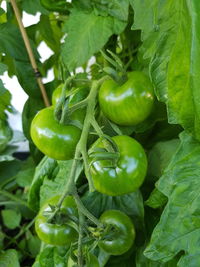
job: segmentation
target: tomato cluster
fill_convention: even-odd
[[[136,191],[142,184],[145,178],[147,170],[147,158],[143,147],[132,137],[125,135],[117,135],[117,136],[106,138],[102,137],[96,140],[90,148],[90,151],[96,151],[93,159],[90,155],[89,162],[90,172],[95,189],[101,193],[111,196],[117,196],[127,194]],[[121,86],[112,80],[107,80],[100,86],[98,98],[100,109],[109,120],[119,125],[126,126],[132,126],[140,123],[147,119],[151,112],[154,103],[153,88],[149,79],[143,72],[135,71],[128,74],[128,80]],[[32,122],[31,129],[31,136],[34,143],[44,154],[57,160],[67,160],[73,158],[77,144],[80,138],[82,132],[79,126],[70,123],[64,124],[55,118],[55,107],[57,107],[62,93],[63,83],[53,92],[52,106],[39,111]],[[73,223],[79,222],[77,208],[73,196],[66,197],[59,210],[59,215],[50,217],[61,196],[54,196],[48,200],[41,209],[36,219],[35,226],[36,231],[40,239],[45,243],[58,246],[66,246],[78,240],[78,228],[74,228]],[[124,213],[118,210],[106,210],[98,220],[104,225],[104,229],[99,232],[98,246],[107,253],[111,255],[121,255],[130,249],[134,243],[135,235],[135,229],[132,220]],[[85,89],[78,92],[67,97],[67,102],[69,107],[85,99],[89,91]],[[70,113],[70,121],[78,121],[80,126],[84,123],[86,108],[82,108]],[[99,266],[97,258],[93,254],[89,253],[86,258],[86,266]],[[74,266],[74,259],[69,256],[68,265]],[[118,157],[107,157],[108,153],[110,155],[116,154]],[[117,150],[109,150],[113,144]],[[59,217],[63,220],[58,221]],[[101,153],[101,157],[97,156]]]
[[[61,206],[59,211],[60,213],[55,216],[56,220],[52,222],[50,219],[53,212],[52,207],[56,206],[61,196],[57,195],[47,200],[47,201],[41,208],[39,213],[36,218],[35,224],[35,228],[38,235],[41,240],[46,243],[51,245],[62,246],[69,246],[73,242],[77,240],[78,234],[76,230],[70,225],[69,220],[73,221],[73,219],[78,217],[78,214],[75,201],[74,201],[73,197],[69,196],[65,198]],[[112,255],[120,255],[124,253],[130,249],[133,244],[135,237],[135,231],[134,226],[130,218],[124,213],[118,210],[107,210],[101,215],[100,220],[105,226],[105,229],[103,233],[101,238],[98,243],[98,246],[106,252]],[[98,266],[97,261],[95,256],[91,255],[90,260],[95,265],[93,266]],[[62,217],[62,214],[65,219],[61,222],[57,221]],[[72,258],[68,261],[73,263]]]

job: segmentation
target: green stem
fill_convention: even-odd
[[[14,177],[12,177],[8,179],[2,183],[1,182],[0,188],[2,188],[9,183],[15,180],[17,178]]]
[[[91,123],[94,129],[99,136],[100,137],[102,137],[104,134],[101,128],[95,119],[94,117]]]
[[[34,224],[35,220],[34,218],[33,220],[26,225],[27,226],[22,227],[19,233],[13,238],[12,238],[10,242],[8,242],[8,245],[7,243],[6,248],[10,246],[10,244],[15,243],[17,244],[17,239],[23,235],[33,224]]]
[[[68,102],[64,107],[62,113],[62,115],[60,121],[61,124],[65,123],[66,118],[69,118],[72,113],[77,110],[85,107],[86,106],[88,101],[87,102],[87,98],[77,103],[70,107],[69,108]]]
[[[41,241],[40,252],[42,252],[45,246],[45,244],[46,243],[42,242]]]
[[[85,215],[85,217],[86,217],[97,226],[101,228],[102,226],[103,228],[103,224],[91,213],[89,211],[84,205],[81,200],[78,194],[76,193],[73,195],[79,210],[80,210],[81,213]]]
[[[69,106],[68,114],[70,115],[75,111],[78,109],[84,108],[87,104],[88,103],[88,99],[86,97],[85,99],[75,104],[70,107]]]
[[[97,96],[99,87],[100,87],[101,83],[107,79],[111,79],[107,76],[106,76],[101,79],[93,82],[90,92],[87,98],[87,103],[88,103],[87,107],[86,114],[80,139],[76,147],[75,153],[72,165],[70,174],[68,180],[64,189],[61,197],[58,202],[56,211],[52,215],[50,219],[51,220],[55,215],[61,206],[64,199],[67,195],[73,195],[77,204],[78,208],[81,212],[84,215],[89,219],[95,224],[98,226],[102,225],[97,218],[86,209],[79,197],[77,191],[75,183],[76,171],[78,162],[82,155],[84,162],[85,172],[86,172],[90,189],[91,190],[93,190],[93,185],[91,177],[89,173],[89,168],[87,150],[87,144],[88,136],[90,131],[91,123],[94,119],[94,116]]]
[[[62,90],[61,96],[58,102],[55,107],[54,114],[55,119],[59,121],[59,117],[61,110],[62,112],[62,107],[64,102],[66,93],[66,89],[67,89],[69,85],[72,81],[75,78],[71,76],[67,78],[63,87]]]
[[[63,202],[66,196],[74,193],[75,189],[74,179],[76,171],[77,161],[76,156],[73,160],[73,161],[69,178],[67,183],[66,184],[60,199],[59,200],[58,205],[57,203],[57,208],[55,210],[48,219],[48,223],[49,221],[50,223],[60,209]],[[77,152],[76,154],[78,154]]]
[[[21,236],[34,224],[35,220],[34,218],[32,221],[28,223],[24,228],[23,226],[19,233],[15,236],[15,239],[17,239]]]
[[[16,203],[16,201],[1,201],[0,204],[0,206],[7,205],[21,205],[21,203]]]
[[[0,190],[0,195],[2,195],[20,204],[29,208],[28,203],[23,200],[8,192],[3,190]]]
[[[79,267],[83,267],[83,258],[82,247],[83,231],[84,221],[84,217],[80,210],[79,211],[79,231],[78,246],[78,265]]]

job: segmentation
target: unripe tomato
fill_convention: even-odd
[[[112,226],[113,228],[113,233],[108,232],[108,237],[106,237],[101,241],[98,244],[99,247],[108,253],[112,255],[119,255],[123,254],[129,250],[133,244],[133,243],[135,239],[135,229],[133,224],[130,218],[124,213],[118,210],[107,210],[101,215],[100,220],[103,224]]]
[[[34,143],[38,148],[41,151],[46,155],[57,160],[65,160],[72,159],[74,155],[75,149],[78,142],[81,134],[81,130],[75,126],[71,125],[64,125],[59,123],[54,117],[54,111],[53,107],[49,107],[41,110],[37,113],[33,120],[31,124],[31,137]]]
[[[154,98],[153,87],[148,77],[142,72],[138,71],[128,73],[128,79],[121,87],[113,80],[106,80],[100,88],[99,93],[99,101],[100,107],[106,117],[115,123],[124,126],[131,126],[136,125],[142,122],[150,115],[154,102]]]
[[[36,218],[35,225],[36,232],[39,238],[44,242],[48,244],[61,246],[68,245],[69,245],[74,241],[78,239],[78,234],[67,222],[60,224],[56,223],[48,222],[48,218],[45,213],[50,212],[51,210],[50,205],[56,205],[61,197],[58,195],[47,200],[40,210],[40,211]],[[65,215],[69,215],[78,217],[78,213],[75,201],[72,196],[67,196],[64,200],[61,206],[61,211]]]
[[[116,196],[130,193],[136,191],[142,184],[144,180],[146,174],[147,168],[147,158],[144,150],[140,144],[134,139],[128,136],[120,136],[111,137],[118,147],[119,151],[119,158],[115,166],[112,167],[111,161],[106,159],[100,160],[95,161],[91,166],[91,173],[95,188],[101,193],[106,194],[112,196]],[[105,142],[104,144],[100,138],[93,144],[92,148],[105,148]]]

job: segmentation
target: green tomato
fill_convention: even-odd
[[[67,222],[67,221],[61,224],[56,223],[48,222],[48,218],[46,214],[51,211],[51,209],[50,205],[54,205],[55,206],[58,202],[60,198],[59,194],[49,199],[40,210],[40,211],[36,218],[35,225],[35,229],[38,236],[42,241],[48,244],[62,246],[67,245],[69,245],[73,242],[78,239],[78,234]],[[78,215],[76,204],[73,198],[74,197],[69,196],[64,199],[60,210],[65,217],[69,216],[73,216],[77,217]]]
[[[75,149],[78,142],[81,134],[81,130],[75,126],[71,125],[63,125],[56,121],[54,117],[54,111],[53,107],[49,107],[41,110],[37,113],[33,120],[31,124],[31,137],[34,143],[38,148],[41,151],[46,155],[57,160],[65,160],[72,159],[74,155]],[[77,112],[72,119],[76,118]]]
[[[146,174],[147,168],[147,158],[144,150],[140,144],[134,139],[128,136],[124,135],[120,136],[111,137],[118,147],[119,153],[119,158],[115,166],[112,167],[111,160],[99,160],[92,163],[91,168],[91,173],[93,182],[96,189],[98,192],[112,196],[116,196],[130,193],[136,191],[142,184],[144,180]],[[105,143],[100,138],[93,144],[92,148],[105,148]]]
[[[84,257],[85,262],[83,266],[84,267],[99,267],[99,263],[97,257],[91,253],[88,253],[85,258]],[[74,261],[73,260],[71,257],[69,257],[67,267],[76,267],[78,266],[76,262]]]
[[[144,73],[137,71],[128,73],[128,79],[121,87],[113,80],[106,80],[100,88],[99,93],[99,101],[100,107],[106,117],[115,123],[124,126],[131,126],[136,125],[144,121],[151,113],[154,101],[153,87],[148,77]]]
[[[106,252],[112,255],[119,255],[123,254],[129,250],[133,244],[135,239],[135,229],[133,224],[130,218],[124,213],[118,210],[107,210],[101,215],[100,220],[103,224],[108,225],[113,227],[113,232],[108,232],[101,241],[99,241],[98,246]]]
[[[58,102],[60,98],[62,93],[62,89],[64,85],[62,82],[53,92],[52,97],[52,105],[55,106]]]

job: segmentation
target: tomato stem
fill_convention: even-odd
[[[80,210],[79,211],[79,231],[78,246],[78,266],[82,267],[83,265],[83,260],[82,245],[83,233],[84,221],[84,217]]]
[[[80,210],[81,213],[97,226],[101,228],[102,226],[103,228],[103,224],[91,213],[88,210],[84,205],[81,200],[78,194],[77,193],[73,195],[79,210]]]
[[[95,119],[94,117],[94,121],[93,119],[91,123],[94,129],[99,136],[100,137],[102,137],[104,134],[101,128]]]
[[[83,108],[87,105],[88,101],[87,98],[77,103],[70,107],[68,107],[68,102],[65,106],[64,104],[64,109],[63,109],[60,121],[61,125],[62,124],[66,123],[66,119],[69,118],[72,113],[77,110]]]
[[[94,118],[96,103],[97,96],[99,87],[106,79],[111,79],[107,76],[105,76],[99,80],[92,83],[92,86],[88,96],[85,100],[87,100],[87,107],[86,114],[80,139],[76,147],[75,153],[72,165],[70,174],[68,178],[68,181],[65,187],[62,195],[58,203],[57,208],[50,218],[51,219],[54,217],[61,206],[64,199],[67,195],[72,195],[75,199],[79,211],[92,222],[99,227],[103,226],[99,221],[93,214],[89,212],[83,204],[77,192],[75,183],[76,171],[78,162],[82,156],[84,164],[85,173],[88,180],[90,191],[94,191],[94,188],[89,169],[89,165],[87,149],[87,143],[88,137],[92,123],[92,121],[94,125],[95,118]],[[97,129],[97,122],[95,126]]]
[[[59,121],[59,116],[62,110],[62,107],[65,100],[66,92],[67,89],[71,82],[72,82],[74,78],[75,77],[71,76],[67,78],[62,89],[62,91],[61,96],[58,102],[55,107],[54,114],[55,119]]]

